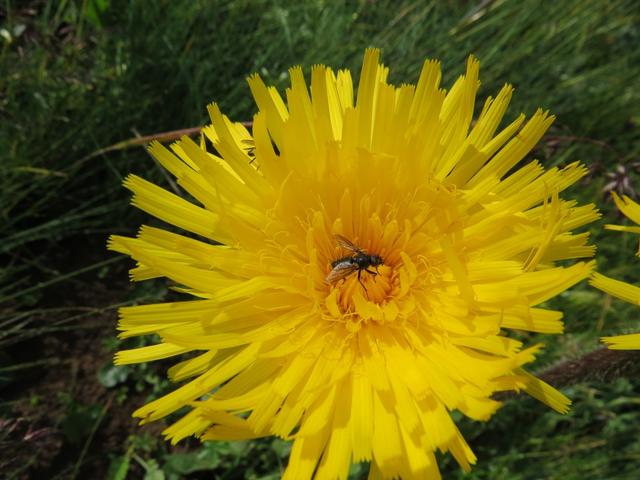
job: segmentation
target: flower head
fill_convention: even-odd
[[[640,306],[640,287],[634,286],[628,283],[610,278],[599,273],[594,273],[590,281],[591,285],[615,297],[636,305]],[[622,198],[614,192],[611,192],[617,207],[626,217],[636,224],[635,226],[605,225],[606,229],[635,233],[640,233],[640,205],[624,194]],[[615,336],[602,337],[602,341],[608,345],[610,349],[626,350],[633,349],[640,349],[640,333]],[[640,246],[636,255],[640,257]]]
[[[527,122],[522,114],[499,131],[513,88],[509,85],[485,102],[477,121],[473,121],[479,65],[474,57],[449,91],[442,88],[439,62],[426,61],[416,85],[393,86],[387,82],[388,69],[379,63],[379,51],[371,49],[365,55],[355,99],[350,72],[314,66],[309,91],[300,67],[292,68],[285,100],[255,74],[248,81],[258,107],[251,132],[224,116],[215,104],[209,107],[212,124],[203,130],[211,149],[185,138],[168,149],[155,142],[149,149],[194,200],[184,199],[133,175],[124,182],[134,194],[133,205],[194,235],[188,236],[144,225],[136,239],[112,236],[109,247],[132,256],[139,264],[131,271],[134,281],[165,275],[195,300],[122,308],[120,326],[122,337],[157,333],[162,341],[157,345],[118,352],[117,363],[143,362],[190,352],[190,356],[168,370],[171,379],[188,383],[134,412],[145,422],[159,419],[188,404],[192,410],[163,433],[174,442],[194,434],[205,440],[254,438],[273,434],[294,441],[285,478],[346,478],[350,462],[371,461],[371,472],[386,478],[438,478],[434,451],[450,452],[466,471],[476,459],[448,413],[456,409],[472,419],[487,420],[501,404],[491,397],[497,391],[522,389],[563,413],[570,400],[523,369],[541,349],[507,336],[511,329],[548,333],[562,333],[561,312],[535,307],[590,275],[592,262],[559,267],[558,261],[594,255],[586,234],[571,231],[599,217],[595,207],[561,199],[559,194],[587,172],[580,164],[546,170],[536,161],[520,164],[554,119],[540,109]]]

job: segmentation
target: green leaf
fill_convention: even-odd
[[[85,18],[93,25],[96,27],[102,27],[101,14],[107,10],[109,6],[109,0],[89,0],[86,5],[86,8],[84,14]]]
[[[129,469],[130,463],[130,455],[122,455],[124,456],[117,457],[111,460],[108,471],[107,476],[107,480],[126,480]]]
[[[169,473],[173,473],[181,475],[186,475],[194,472],[201,471],[212,470],[220,466],[221,460],[218,450],[218,445],[214,443],[206,443],[201,449],[195,452],[177,453],[167,455],[165,458],[164,470]]]
[[[145,465],[146,471],[144,476],[144,480],[165,480],[165,474],[160,468],[156,460],[152,459],[147,460]]]
[[[111,388],[126,381],[129,375],[130,371],[129,367],[123,366],[116,366],[110,363],[108,363],[101,368],[98,373],[98,377],[99,381],[103,386],[107,388]]]
[[[88,406],[72,402],[69,406],[68,414],[62,422],[61,427],[63,433],[69,442],[75,444],[80,444],[90,433],[95,423],[101,415],[102,407],[95,405]]]

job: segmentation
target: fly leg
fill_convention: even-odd
[[[375,283],[375,278],[378,274],[377,267],[375,272],[368,269],[365,269],[366,272],[372,275],[373,275],[374,281]]]
[[[368,301],[369,298],[368,295],[368,292],[364,284],[361,279],[362,268],[358,270],[358,276],[357,274],[358,281],[361,285],[365,292],[365,295]]]

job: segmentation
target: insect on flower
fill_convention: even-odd
[[[256,153],[256,147],[254,139],[243,139],[241,141],[243,150],[250,159],[249,164],[253,164],[256,159],[255,151]],[[275,154],[279,155],[280,153],[276,145],[272,141],[272,147]]]
[[[332,269],[327,276],[325,280],[328,284],[334,284],[341,280],[346,278],[353,273],[358,272],[357,278],[368,297],[367,289],[361,279],[361,273],[364,271],[375,276],[378,275],[378,267],[383,264],[383,259],[378,255],[371,255],[341,235],[337,234],[334,236],[339,246],[352,252],[352,255],[343,257],[336,260],[331,263]],[[369,270],[369,267],[375,267],[376,271]]]
[[[242,142],[245,152],[249,157],[250,159],[249,164],[252,164],[255,160],[255,143],[253,139],[243,139]]]

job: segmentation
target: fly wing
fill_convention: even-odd
[[[338,245],[342,247],[355,253],[365,253],[363,250],[351,242],[350,240],[343,236],[338,234],[335,234],[334,236]]]
[[[342,262],[338,264],[330,271],[325,280],[325,282],[329,284],[333,284],[347,277],[358,269],[358,265],[347,262]]]

